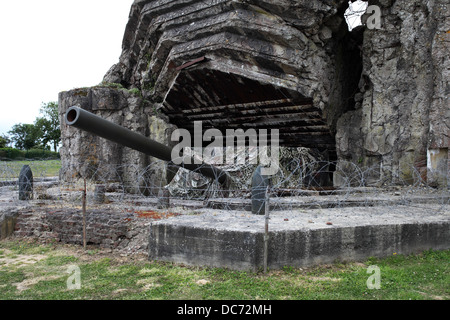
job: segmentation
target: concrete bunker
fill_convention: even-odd
[[[369,168],[369,176],[357,177],[356,184],[362,187],[392,185],[417,178],[426,180],[428,150],[448,150],[448,108],[445,103],[446,79],[439,72],[447,63],[445,45],[435,33],[446,32],[443,11],[436,9],[439,4],[405,0],[372,1],[382,9],[383,29],[371,31],[359,26],[350,32],[343,18],[348,5],[348,1],[241,1],[219,0],[208,2],[201,1],[137,0],[132,6],[123,44],[123,52],[119,62],[108,71],[102,84],[93,88],[72,90],[60,94],[61,117],[71,107],[76,105],[169,146],[171,133],[179,127],[193,132],[194,121],[203,121],[203,129],[250,128],[276,128],[280,130],[281,144],[288,149],[303,147],[316,149],[320,153],[326,153],[328,178],[321,181],[320,186],[344,186],[342,175],[357,170],[358,166]],[[90,165],[98,166],[102,163],[122,164],[120,179],[132,182],[131,164],[142,170],[154,162],[153,158],[117,146],[63,126],[62,164],[81,174],[88,158]],[[364,230],[349,229],[343,233],[330,231],[328,238],[342,237],[343,249],[352,257],[362,235],[376,233],[367,225]],[[174,247],[157,246],[172,239],[159,238],[171,227],[161,224],[152,229],[152,256],[161,257],[166,249],[170,259],[184,252],[170,252]],[[381,246],[388,251],[400,237],[407,242],[417,230],[392,227],[380,232],[395,236]],[[166,186],[173,177],[165,166],[160,166],[147,178]],[[195,239],[196,230],[174,225],[175,233]],[[209,250],[214,251],[215,232],[211,237],[210,229],[198,241],[212,240]],[[443,223],[438,235],[444,238],[448,233],[448,223]],[[242,241],[260,242],[260,234],[253,234]],[[427,243],[425,237],[412,241]],[[425,227],[419,234],[428,235]]]
[[[224,133],[228,129],[277,129],[280,133],[280,145],[287,149],[306,148],[315,150],[310,154],[320,155],[315,160],[329,162],[321,167],[320,178],[305,183],[309,187],[331,187],[337,159],[336,126],[339,116],[355,108],[354,95],[360,81],[362,66],[360,47],[363,38],[360,30],[349,33],[343,20],[344,4],[337,7],[309,8],[311,21],[296,20],[292,17],[279,16],[276,12],[282,8],[281,4],[257,3],[246,3],[239,1],[222,1],[209,5],[193,1],[179,7],[170,2],[151,2],[134,4],[131,14],[139,13],[139,25],[134,25],[131,17],[124,40],[124,55],[129,53],[128,71],[121,75],[122,62],[112,68],[104,79],[109,83],[118,83],[129,91],[139,89],[141,99],[130,104],[129,94],[113,92],[110,85],[103,93],[101,86],[83,92],[61,93],[61,118],[73,104],[102,115],[152,138],[154,127],[148,113],[159,115],[166,133],[155,140],[171,146],[170,133],[174,128],[189,130],[192,134],[195,121],[202,121],[203,130],[216,129]],[[123,148],[102,143],[97,138],[80,133],[83,139],[75,139],[79,146],[73,146],[74,142],[66,138],[63,160],[74,169],[64,171],[72,175],[78,171],[99,171],[96,164],[103,161],[113,163],[137,162],[143,169],[153,162],[148,156],[124,152]],[[317,14],[324,15],[318,34],[312,37],[300,29],[318,22]],[[161,167],[158,181],[170,183],[174,175],[167,167]],[[137,30],[146,30],[152,41],[143,43],[126,35],[142,36]],[[147,194],[158,194],[158,190],[139,186],[134,189]],[[89,158],[89,170],[73,162]],[[73,138],[80,135],[68,129],[62,134]],[[121,113],[127,109],[134,114],[121,119]],[[132,180],[125,168],[121,179]],[[302,15],[308,5],[301,4],[298,14]],[[89,149],[82,146],[91,140]],[[142,186],[151,183],[142,180]]]
[[[216,1],[210,4],[194,1],[178,4],[167,1],[137,1],[132,7],[123,45],[124,49],[120,63],[112,67],[105,77],[105,83],[115,83],[129,90],[139,90],[144,108],[134,106],[125,101],[122,106],[111,106],[129,98],[96,99],[96,92],[76,93],[63,93],[60,101],[62,119],[67,109],[75,105],[111,118],[110,112],[117,113],[116,120],[126,108],[134,111],[126,118],[143,119],[116,123],[134,126],[143,134],[152,138],[153,130],[150,115],[157,114],[165,123],[163,130],[169,131],[175,128],[187,129],[192,132],[194,121],[202,121],[204,131],[213,128],[225,133],[225,129],[278,129],[280,133],[280,146],[287,148],[312,148],[324,155],[325,161],[334,162],[338,160],[336,141],[337,122],[340,116],[356,107],[355,96],[361,79],[362,61],[360,48],[363,40],[363,29],[348,32],[343,16],[347,6],[345,2],[331,5],[301,2],[289,4],[272,1]],[[67,162],[90,156],[78,147],[79,153],[67,152]],[[96,159],[125,163],[127,157],[106,159],[113,151],[100,155],[97,148]],[[166,132],[160,142],[171,146],[170,133]],[[333,165],[329,169],[327,187],[333,184]],[[152,160],[135,159],[144,167]],[[63,148],[63,153],[71,147],[71,142],[67,140],[67,147]],[[67,135],[74,136],[69,129]]]
[[[367,167],[376,166],[374,180],[382,178],[394,184],[402,180],[414,181],[416,175],[427,178],[427,149],[448,148],[448,114],[445,101],[446,79],[438,72],[445,69],[445,43],[438,35],[446,32],[439,4],[419,5],[401,0],[393,1],[375,1],[368,3],[379,8],[382,28],[372,29],[360,26],[350,31],[344,19],[349,3],[345,0],[329,3],[318,1],[241,1],[219,0],[208,3],[193,0],[181,2],[161,1],[134,1],[125,33],[120,61],[108,71],[102,84],[94,88],[73,90],[60,95],[61,118],[69,107],[78,105],[170,146],[170,132],[176,128],[192,129],[193,121],[204,121],[204,131],[216,126],[219,130],[229,127],[255,128],[259,127],[280,128],[282,146],[288,147],[313,147],[328,152],[329,161],[357,163]],[[96,150],[95,159],[118,164],[135,163],[144,168],[153,160],[135,153],[124,153],[123,149],[99,143],[95,138],[83,136],[63,128],[64,145],[62,151],[63,162],[76,168],[78,160],[94,156],[87,150]],[[340,187],[339,173],[334,175],[333,184]],[[410,42],[410,32],[418,39],[415,44]],[[162,167],[161,180],[168,180]],[[415,18],[410,22],[403,13]],[[82,147],[95,144],[96,148]]]

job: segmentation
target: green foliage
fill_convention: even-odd
[[[61,138],[58,105],[56,102],[43,103],[40,111],[41,117],[36,118],[34,124],[15,124],[8,133],[11,137],[3,137],[0,140],[0,147],[5,147],[8,143],[13,142],[16,148],[21,150],[42,149],[44,150],[49,149],[49,144],[53,145],[53,150],[57,151]]]
[[[97,86],[100,87],[109,88],[120,89],[124,89],[123,85],[119,83],[106,82],[102,82]]]
[[[18,159],[25,158],[25,153],[24,151],[13,148],[0,148],[0,159],[7,160],[13,160]]]
[[[59,116],[58,105],[56,102],[48,102],[50,103],[43,104],[41,108],[40,113],[43,117],[38,117],[35,121],[35,126],[39,133],[39,137],[40,141],[45,148],[48,144],[52,144],[54,150],[56,151],[61,140],[61,136]]]
[[[49,150],[37,149],[32,149],[25,152],[25,158],[28,159],[58,159],[60,158],[60,154],[58,152],[54,152]]]
[[[11,141],[8,136],[4,135],[1,135],[0,138],[0,148],[6,148]]]
[[[39,130],[35,125],[31,124],[15,124],[9,132],[11,136],[11,140],[15,143],[16,148],[23,150],[28,150],[32,148],[40,143],[39,138],[40,135]]]
[[[35,160],[50,159],[60,159],[60,153],[47,150],[39,149],[21,150],[13,148],[0,148],[0,160],[16,160],[31,159]]]
[[[156,84],[157,78],[155,75],[149,75],[145,78],[143,88],[145,91],[152,92],[154,89]]]
[[[142,96],[141,91],[137,88],[132,88],[134,89],[127,90],[132,94],[138,96]]]
[[[105,88],[109,88],[118,89],[118,90],[123,89],[134,95],[142,97],[142,94],[140,89],[138,88],[133,88],[129,89],[125,88],[122,84],[118,83],[105,82],[101,82],[97,87]]]

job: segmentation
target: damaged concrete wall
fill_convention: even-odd
[[[157,115],[152,104],[141,96],[140,92],[136,90],[128,90],[116,85],[101,85],[96,87],[76,89],[59,93],[59,102],[62,137],[61,159],[62,163],[61,178],[66,181],[80,178],[97,179],[105,181],[109,179],[122,181],[124,185],[132,187],[136,185],[136,174],[141,171],[146,171],[147,166],[158,167],[154,163],[159,161],[154,158],[71,127],[67,126],[64,119],[67,109],[73,106],[77,106],[94,113],[103,118],[142,134],[164,144],[169,141],[173,127]],[[156,174],[150,178],[155,182],[161,179],[161,184],[167,184],[165,166],[161,166]],[[136,192],[139,190],[127,190],[131,192]]]
[[[359,77],[360,70],[354,68],[351,59],[355,54],[348,50],[346,27],[343,17],[346,0],[329,3],[317,1],[233,1],[217,0],[212,2],[192,1],[175,2],[165,1],[136,1],[132,8],[124,39],[123,52],[119,63],[112,67],[104,81],[119,83],[127,87],[141,88],[145,97],[151,100],[161,102],[161,110],[169,116],[171,122],[190,129],[189,121],[206,120],[215,128],[239,126],[243,128],[259,126],[280,128],[284,146],[317,146],[334,150],[334,133],[337,119],[348,107]],[[180,71],[179,67],[202,56],[205,60],[193,70]],[[265,108],[264,112],[258,112],[251,108],[256,104]]]
[[[397,179],[412,180],[415,173],[412,169],[417,168],[417,173],[426,178],[427,171],[427,149],[446,148],[448,151],[450,135],[450,111],[448,97],[450,92],[449,79],[450,63],[448,58],[450,35],[449,6],[448,1],[398,0],[396,1],[370,1],[382,9],[382,29],[365,30],[362,48],[363,70],[356,99],[356,109],[348,112],[339,119],[336,139],[339,159],[348,160],[368,165],[379,165],[379,176],[388,175],[385,180],[395,183]]]
[[[168,144],[173,125],[190,129],[194,120],[203,120],[212,127],[251,128],[280,128],[283,146],[313,147],[331,151],[331,158],[381,168],[374,171],[377,179],[384,176],[389,183],[412,180],[415,166],[426,178],[428,149],[449,150],[450,117],[448,105],[449,43],[449,14],[447,0],[377,0],[368,2],[381,8],[381,29],[361,29],[349,32],[343,17],[349,1],[298,0],[294,1],[215,0],[207,2],[195,0],[172,1],[162,0],[136,0],[132,6],[123,42],[123,51],[119,62],[108,71],[104,82],[117,84],[126,89],[96,88],[75,90],[60,94],[61,115],[70,106],[78,104],[120,124]],[[124,152],[122,148],[63,126],[63,163],[75,163],[77,159],[101,158],[112,163],[136,163],[145,167],[151,160],[134,152]],[[155,117],[155,110],[166,117]],[[140,96],[130,94],[135,90],[140,91]],[[339,184],[338,174],[334,182]]]
[[[86,214],[86,244],[109,249],[122,250],[129,253],[144,253],[148,250],[147,231],[151,222],[147,219],[140,218],[137,214],[129,212],[119,212],[99,210],[89,210]],[[15,219],[11,234],[15,237],[32,239],[44,241],[56,241],[64,243],[82,245],[83,239],[82,216],[76,211],[72,211],[69,209],[57,210],[46,208],[32,209],[28,208],[22,209],[15,214]]]

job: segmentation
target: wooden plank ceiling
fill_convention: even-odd
[[[225,129],[280,129],[280,145],[288,147],[306,147],[334,151],[335,143],[320,109],[314,106],[311,100],[287,89],[263,83],[234,74],[205,68],[197,67],[186,64],[186,69],[180,68],[180,73],[165,100],[162,111],[168,116],[171,122],[181,128],[193,131],[194,121],[202,121],[204,130],[215,128],[220,130],[225,134]]]

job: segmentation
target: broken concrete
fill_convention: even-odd
[[[390,188],[381,192],[379,188],[358,188],[350,190],[304,190],[296,196],[273,197],[270,201],[269,240],[269,268],[276,269],[285,266],[303,266],[347,260],[351,261],[362,260],[370,256],[388,256],[394,253],[405,254],[428,249],[440,250],[450,248],[450,219],[449,194],[435,189],[415,188]],[[151,259],[168,261],[186,264],[224,267],[235,269],[256,270],[262,266],[265,224],[265,217],[251,214],[251,203],[249,199],[223,198],[211,199],[207,202],[175,198],[171,199],[170,208],[156,209],[159,204],[159,198],[139,196],[121,192],[122,188],[105,185],[106,203],[100,204],[95,202],[95,185],[88,185],[88,202],[86,215],[88,244],[114,250],[124,254],[147,253]],[[82,244],[81,189],[74,185],[68,190],[66,183],[59,186],[45,184],[49,189],[36,188],[44,197],[36,195],[32,201],[19,201],[17,188],[6,186],[0,190],[0,237],[28,237],[42,241],[59,241],[63,243]],[[54,199],[50,194],[58,194]]]
[[[381,29],[365,30],[361,50],[363,67],[359,85],[355,97],[355,109],[349,111],[339,119],[336,137],[338,158],[369,166],[379,165],[379,175],[384,176],[394,184],[398,179],[413,180],[416,173],[411,168],[415,167],[421,176],[427,179],[427,149],[449,148],[450,138],[449,77],[450,63],[448,58],[450,34],[449,1],[419,1],[397,0],[395,1],[370,1],[381,8],[382,18]]]
[[[2,240],[10,236],[14,233],[17,219],[19,212],[18,210],[8,210],[8,212],[3,213],[0,209],[0,240]]]
[[[110,69],[103,82],[124,88],[76,90],[61,94],[60,104],[62,114],[68,107],[78,104],[148,136],[157,135],[167,142],[167,133],[173,125],[191,130],[194,121],[204,121],[204,129],[279,128],[282,146],[317,148],[328,151],[330,159],[380,167],[374,178],[384,177],[392,183],[415,178],[413,167],[426,179],[428,149],[449,149],[450,121],[448,72],[449,28],[448,2],[444,0],[414,0],[370,1],[381,9],[381,28],[372,30],[361,27],[349,32],[343,16],[349,2],[342,0],[330,2],[304,0],[290,1],[245,1],[231,0],[197,1],[136,0],[132,6],[123,41],[123,51],[119,62]],[[63,126],[63,141],[73,138],[80,143],[67,143],[62,153],[63,162],[98,156],[116,164],[133,163],[143,167],[150,161],[137,153],[123,151],[87,135],[71,131]],[[69,144],[84,151],[69,153]],[[156,116],[163,127],[161,136],[160,124],[155,125],[151,116]]]

